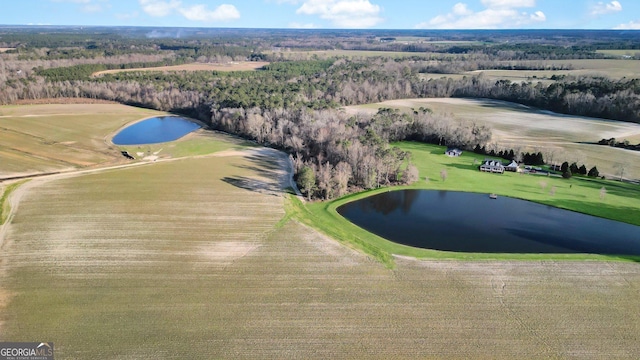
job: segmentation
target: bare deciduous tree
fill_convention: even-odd
[[[406,184],[410,184],[416,182],[419,178],[419,172],[416,166],[412,164],[409,164],[405,170],[403,174],[403,180]]]
[[[627,168],[627,164],[625,163],[617,163],[613,166],[615,170],[616,168],[616,175],[619,176],[619,180],[622,181],[623,179],[623,177]]]
[[[545,190],[547,186],[548,185],[546,181],[540,181],[539,184],[542,190],[545,191]]]
[[[446,169],[442,169],[440,172],[440,176],[443,182],[446,181],[448,174]]]

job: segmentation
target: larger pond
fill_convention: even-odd
[[[117,145],[131,145],[148,144],[166,142],[176,140],[195,130],[199,129],[201,126],[193,122],[183,118],[174,116],[161,116],[144,120],[129,126],[120,131],[111,141]]]
[[[628,255],[640,255],[640,227],[517,199],[502,197],[491,200],[487,194],[418,190],[404,190],[383,193],[346,204],[338,208],[338,213],[362,228],[394,242],[420,248],[460,252],[503,253],[582,253]]]

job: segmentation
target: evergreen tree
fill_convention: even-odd
[[[588,175],[590,177],[597,177],[599,176],[599,172],[596,167],[596,165],[589,170]]]
[[[572,175],[578,174],[579,173],[579,169],[576,163],[575,162],[570,165],[569,170],[570,171]]]
[[[301,189],[301,191],[307,194],[307,199],[310,199],[313,191],[315,190],[315,184],[316,182],[314,170],[308,166],[304,166],[300,171],[298,177],[297,182]]]
[[[580,166],[578,170],[578,174],[583,175],[587,175],[587,170],[585,165],[584,164]]]

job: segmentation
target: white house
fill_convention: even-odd
[[[504,173],[505,169],[505,166],[499,161],[498,160],[486,159],[484,163],[479,167],[480,171],[487,172],[496,173],[500,173],[500,174]]]

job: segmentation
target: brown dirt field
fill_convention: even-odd
[[[160,71],[164,72],[177,71],[219,71],[223,72],[232,71],[251,71],[256,70],[270,63],[266,62],[233,62],[235,63],[221,64],[193,63],[180,65],[159,67],[144,68],[107,70],[94,73],[93,76],[100,76],[106,74],[110,74],[122,72],[147,71]]]

